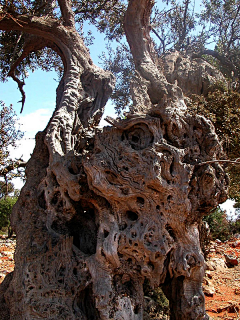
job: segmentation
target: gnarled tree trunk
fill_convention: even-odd
[[[207,319],[201,285],[204,273],[204,259],[200,248],[198,227],[203,215],[226,199],[228,181],[225,173],[216,160],[221,156],[222,150],[212,124],[203,117],[188,114],[180,85],[168,81],[151,47],[148,24],[153,2],[148,0],[130,0],[125,21],[126,35],[131,48],[138,75],[132,87],[134,105],[125,120],[109,120],[113,125],[100,130],[97,126],[100,113],[111,91],[113,80],[111,75],[94,66],[79,36],[73,26],[71,11],[66,9],[66,27],[53,24],[55,38],[51,38],[50,29],[45,30],[41,24],[41,34],[62,57],[65,67],[65,72],[57,91],[57,104],[56,109],[46,129],[37,135],[35,150],[27,166],[27,181],[12,214],[12,224],[17,235],[16,266],[4,295],[4,301],[9,319],[137,319],[143,319],[143,283],[147,279],[153,287],[162,286],[170,302],[171,319]],[[38,22],[26,18],[24,28],[31,27],[31,33],[39,34]]]

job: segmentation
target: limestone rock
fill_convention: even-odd
[[[213,285],[203,285],[203,291],[205,295],[213,297],[216,292],[216,291]]]
[[[212,259],[206,262],[207,269],[211,271],[215,270],[220,271],[227,268],[225,259],[221,258],[212,258]]]
[[[229,267],[233,267],[238,265],[239,262],[237,257],[233,255],[224,254],[226,255],[224,255],[225,257],[227,266]]]

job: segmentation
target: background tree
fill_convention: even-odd
[[[214,240],[218,239],[222,241],[226,241],[227,240],[231,237],[232,233],[231,228],[231,223],[228,221],[226,213],[218,207],[218,208],[211,213],[211,214],[204,218],[204,219],[208,224],[210,228],[211,232],[210,236],[212,240]]]
[[[9,194],[13,193],[14,191],[14,184],[11,182],[7,183],[9,184],[7,186],[5,181],[0,181],[0,199],[1,199],[5,197]]]
[[[239,63],[240,53],[239,49],[240,31],[240,6],[239,1],[231,0],[204,0],[204,10],[201,14],[201,19],[202,23],[209,25],[208,36],[212,39],[215,44],[215,51],[206,51],[206,53],[212,54],[216,58],[216,62],[223,73],[230,79],[239,80]]]
[[[3,231],[7,229],[9,238],[11,235],[12,237],[12,230],[10,224],[10,214],[11,216],[13,206],[16,202],[18,198],[16,197],[10,196],[6,196],[8,197],[1,198],[0,201],[0,231]]]
[[[24,171],[21,168],[25,167],[25,163],[20,159],[12,159],[10,155],[10,149],[16,147],[19,140],[23,137],[23,133],[20,129],[20,125],[18,123],[18,119],[12,107],[12,106],[7,107],[4,103],[0,101],[1,106],[0,113],[0,178],[2,179],[0,187],[1,187],[1,194],[7,195],[13,191],[12,178],[23,176]]]
[[[18,123],[18,119],[11,105],[8,107],[1,101],[0,118],[0,184],[0,229],[4,228],[8,228],[8,236],[12,236],[12,231],[10,225],[10,214],[11,214],[13,205],[15,204],[17,200],[18,190],[15,190],[13,182],[14,178],[19,177],[24,177],[24,171],[25,163],[20,159],[12,159],[10,155],[10,150],[17,146],[17,142],[24,136],[20,129],[20,125]]]

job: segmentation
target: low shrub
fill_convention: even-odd
[[[2,229],[10,226],[10,215],[12,211],[13,206],[16,202],[17,201],[17,197],[10,197],[8,196],[1,199],[0,200],[0,230]]]

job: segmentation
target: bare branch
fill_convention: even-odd
[[[165,43],[164,39],[162,39],[155,29],[152,27],[151,26],[151,30],[157,37],[161,42],[163,47],[163,54],[165,51]]]
[[[37,50],[41,50],[46,44],[42,42],[40,38],[34,36],[30,36],[31,40],[26,42],[24,48],[23,47],[23,52],[19,58],[13,63],[9,72],[8,75],[9,76],[17,83],[22,96],[22,98],[19,102],[23,103],[21,108],[20,113],[22,113],[24,106],[26,98],[26,95],[24,90],[23,87],[25,84],[25,82],[18,79],[15,73],[16,68],[17,68],[22,61],[29,55],[29,53]],[[14,58],[14,53],[13,56],[12,58]]]
[[[20,90],[22,97],[22,98],[19,102],[23,103],[21,108],[20,113],[22,113],[24,106],[26,98],[26,95],[24,90],[23,89],[24,84],[25,86],[25,82],[18,79],[15,74],[15,70],[11,70],[8,75],[16,82],[17,82],[19,90]]]
[[[228,42],[228,50],[229,50],[231,45],[234,41],[235,40],[234,37],[235,32],[234,27],[234,25],[239,14],[240,10],[240,6],[239,4],[234,18],[231,24],[231,36],[229,41]]]
[[[221,163],[225,163],[235,165],[240,165],[240,158],[235,159],[237,160],[213,160],[202,162],[195,165],[199,166],[206,165],[206,164]]]
[[[156,103],[168,93],[167,88],[168,83],[166,79],[162,73],[158,69],[156,64],[157,60],[157,56],[153,47],[153,44],[150,37],[150,16],[154,1],[150,0],[130,0],[128,6],[125,16],[124,28],[125,30],[127,39],[132,53],[135,66],[140,75],[148,81],[150,81],[149,95],[153,103]]]
[[[14,59],[17,49],[19,43],[23,35],[23,32],[21,32],[16,42],[14,50],[10,61],[10,64],[11,66]]]
[[[187,21],[187,16],[189,4],[190,1],[188,0],[185,1],[187,2],[184,2],[184,12],[183,23],[183,27],[181,31],[181,33],[179,37],[179,40],[177,46],[176,45],[177,50],[180,50],[184,41],[186,37],[187,31],[187,24],[186,19]]]
[[[104,120],[113,126],[117,128],[121,129],[121,127],[116,120],[116,119],[113,118],[109,116],[108,115],[105,119],[104,117]]]
[[[56,19],[49,17],[36,17],[38,16],[31,17],[25,14],[21,15],[17,14],[11,14],[11,20],[8,16],[0,15],[0,30],[11,31],[16,30],[39,36],[52,41],[56,43],[58,39],[57,36],[60,30],[56,30],[59,24],[58,24]],[[55,38],[53,34],[55,30]],[[15,22],[18,21],[18,23]]]

